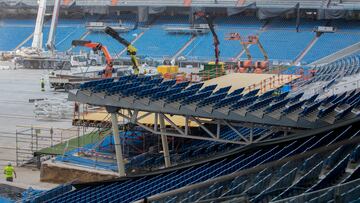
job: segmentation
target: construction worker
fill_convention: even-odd
[[[44,78],[41,78],[41,91],[43,91],[44,93],[45,89],[45,83]]]
[[[6,180],[6,181],[13,182],[13,177],[17,178],[16,177],[16,173],[14,168],[11,163],[12,162],[8,162],[7,166],[5,166],[4,171],[5,176]]]

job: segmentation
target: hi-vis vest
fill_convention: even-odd
[[[14,167],[12,166],[6,166],[4,169],[5,173],[5,177],[8,178],[9,178],[13,177]]]

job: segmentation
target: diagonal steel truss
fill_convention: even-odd
[[[214,119],[210,120],[207,118],[203,118],[191,116],[180,116],[184,121],[184,126],[179,125],[168,115],[161,112],[147,112],[139,117],[139,111],[135,110],[127,109],[127,114],[124,113],[124,111],[118,112],[119,116],[129,123],[135,124],[148,131],[154,134],[184,138],[201,140],[212,141],[223,143],[229,143],[243,145],[248,145],[254,143],[256,143],[270,139],[272,139],[268,136],[275,132],[283,131],[285,135],[289,132],[294,132],[302,129],[296,129],[287,127],[275,126],[260,125],[251,123],[240,123],[232,122],[227,120],[219,119]],[[222,138],[221,135],[223,132],[222,127],[226,126],[234,132],[238,136],[236,139],[232,140]],[[192,134],[190,130],[189,122],[193,122],[205,132],[207,136],[203,136]],[[149,126],[141,123],[139,120],[143,119],[150,116],[154,116],[154,121],[155,121],[153,126]],[[254,139],[254,134],[253,134],[254,128],[260,128],[270,130],[262,135]],[[250,135],[247,137],[236,129],[240,126],[250,128]],[[166,121],[168,125],[163,130],[160,126],[160,123],[162,120]],[[212,130],[207,127],[206,124],[216,124],[216,130]]]

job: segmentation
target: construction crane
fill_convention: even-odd
[[[72,42],[72,46],[82,46],[90,48],[95,52],[100,51],[102,51],[105,57],[106,61],[106,66],[102,75],[103,78],[110,78],[112,77],[113,69],[113,61],[111,56],[107,48],[100,43],[97,43],[85,40],[73,40]]]
[[[129,42],[125,39],[120,36],[114,29],[110,27],[106,27],[105,29],[105,33],[109,35],[119,42],[120,44],[124,45],[127,49],[127,54],[130,55],[132,64],[133,64],[133,70],[135,75],[139,74],[138,62],[136,56],[137,49]]]
[[[48,42],[47,40],[46,46],[52,53],[54,52],[56,47],[55,46],[55,41],[56,29],[58,21],[60,5],[60,0],[55,0],[54,3],[54,5],[52,17],[50,29],[48,37]]]
[[[261,43],[258,36],[254,35],[252,35],[248,36],[247,40],[243,40],[240,34],[238,33],[231,33],[225,38],[228,40],[238,40],[243,47],[246,53],[248,60],[244,61],[242,65],[243,68],[249,68],[253,66],[252,63],[252,57],[248,48],[248,45],[252,45],[254,44],[258,45],[259,48],[264,57],[264,60],[262,61],[256,61],[254,67],[258,72],[265,69],[268,69],[269,65],[269,58],[267,53]]]
[[[214,28],[213,19],[211,15],[205,12],[199,11],[197,12],[195,12],[194,15],[195,16],[204,18],[206,20],[210,30],[213,36],[213,41],[215,57],[215,65],[218,65],[219,63],[220,52],[219,48],[220,42]]]
[[[38,51],[42,49],[43,39],[43,28],[45,15],[46,7],[46,0],[39,0],[39,5],[37,17],[34,31],[32,45],[30,46],[34,49],[38,50]]]

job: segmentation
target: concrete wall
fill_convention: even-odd
[[[93,182],[113,179],[118,177],[116,173],[95,170],[82,168],[74,166],[67,165],[59,163],[53,163],[50,161],[46,161],[48,162],[43,162],[41,167],[40,174],[40,181],[44,182],[48,182],[61,184],[75,181],[78,183]]]

